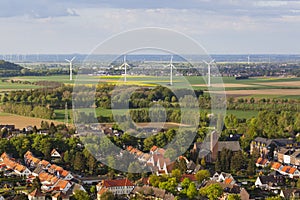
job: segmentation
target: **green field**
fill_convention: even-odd
[[[254,117],[255,117],[258,115],[258,111],[254,111],[252,110],[248,111],[236,110],[227,110],[226,113],[226,115],[228,115],[232,114],[238,117],[239,118],[244,119],[242,118],[248,119]],[[96,109],[96,115],[99,116],[101,115],[102,116],[108,117],[112,115],[112,111],[111,109],[97,108]],[[65,118],[65,110],[61,109],[63,110],[56,110],[54,111],[56,116],[55,120],[59,121],[64,122]],[[114,112],[114,114],[121,114],[125,112],[125,110],[119,109],[115,109]],[[73,117],[72,116],[73,114],[71,109],[68,110],[68,116],[72,119],[68,121],[72,121]],[[92,109],[82,109],[81,108],[82,112],[92,111]],[[200,111],[205,111],[209,113],[210,113],[210,110],[203,110],[203,109]]]
[[[40,86],[28,84],[13,83],[7,82],[0,82],[0,91],[4,91],[19,90],[27,90],[34,89],[42,87]]]

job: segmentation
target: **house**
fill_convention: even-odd
[[[288,189],[284,189],[280,191],[280,196],[285,199],[289,200],[290,199],[299,199],[300,195],[300,190],[298,189],[286,188]]]
[[[277,157],[278,162],[287,164],[291,164],[291,156],[294,152],[294,150],[292,149],[280,148],[278,152],[276,151],[274,151],[274,155],[275,159]]]
[[[5,152],[1,155],[0,159],[0,163],[2,167],[1,167],[2,169],[5,168],[5,170],[12,170],[16,175],[21,176],[26,176],[26,177],[30,175],[31,173],[31,171],[25,166],[16,162],[16,161],[7,154]]]
[[[264,167],[268,166],[269,162],[267,159],[261,157],[257,159],[256,163],[256,167],[260,167],[264,168]]]
[[[33,156],[32,152],[28,151],[24,154],[24,159],[25,163],[29,168],[33,168],[37,167],[40,162],[40,159],[37,158]]]
[[[169,193],[165,190],[150,186],[145,186],[145,185],[141,187],[135,187],[133,191],[131,193],[131,198],[140,197],[144,199],[148,199],[165,200],[175,200],[175,196]]]
[[[59,179],[56,183],[53,188],[53,190],[58,191],[60,191],[64,193],[65,195],[67,192],[72,186],[71,182],[67,181],[68,180],[63,180]]]
[[[43,160],[39,162],[41,163],[37,164],[42,167],[42,169],[46,170],[51,166],[50,162],[46,161],[47,160]]]
[[[284,184],[284,181],[285,179],[274,177],[276,176],[258,176],[255,182],[255,186],[263,190],[279,190],[280,188],[279,184],[280,185]]]
[[[70,195],[64,194],[61,192],[54,191],[52,194],[52,200],[69,200],[70,199],[69,196]]]
[[[272,152],[276,151],[276,149],[284,147],[285,148],[290,149],[294,148],[298,146],[298,143],[293,139],[289,139],[285,138],[281,139],[269,139],[260,137],[257,137],[251,142],[250,147],[250,154],[252,154],[256,149],[260,153],[262,157],[266,157],[268,158],[269,156],[275,154]]]
[[[221,172],[221,173],[216,172],[212,177],[211,180],[214,181],[227,184],[234,185],[236,184],[236,182],[232,175],[228,173]]]
[[[169,158],[165,158],[163,154],[158,153],[154,153],[147,162],[147,164],[152,170],[154,172],[158,175],[167,174],[167,175],[170,174],[173,168],[175,162],[171,162]]]
[[[28,199],[31,200],[44,200],[46,199],[46,195],[41,192],[37,189],[35,189],[35,190],[28,194]]]
[[[290,154],[290,162],[291,164],[296,166],[300,166],[300,150],[296,150],[291,156]]]
[[[97,184],[97,188],[98,194],[97,192],[98,199],[100,198],[101,194],[105,193],[104,192],[109,190],[110,191],[114,194],[117,195],[127,195],[131,193],[135,186],[131,181],[126,178],[125,179],[111,180],[103,180],[99,183]]]
[[[299,178],[300,176],[300,172],[297,168],[289,166],[290,165],[285,166],[287,165],[282,165],[281,163],[277,162],[273,162],[271,165],[271,169],[272,169],[282,174],[282,175],[286,175],[290,177],[291,178]]]
[[[51,154],[51,158],[61,158],[61,154],[55,149],[52,150],[50,156]]]

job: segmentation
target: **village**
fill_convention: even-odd
[[[179,157],[174,162],[165,157],[166,149],[153,145],[149,152],[144,152],[130,145],[122,150],[133,156],[141,163],[149,168],[151,172],[136,177],[132,174],[115,171],[112,177],[109,170],[106,174],[89,176],[78,172],[67,170],[60,166],[57,161],[63,159],[65,153],[55,149],[51,149],[49,160],[43,158],[46,156],[37,156],[29,150],[25,152],[22,158],[17,159],[5,152],[1,153],[0,163],[1,181],[1,186],[2,196],[6,199],[17,195],[26,197],[31,200],[36,199],[71,199],[82,198],[85,194],[88,198],[99,199],[153,199],[172,200],[178,198],[197,199],[202,198],[213,199],[217,198],[222,199],[238,198],[243,200],[252,199],[262,199],[272,196],[279,196],[284,199],[298,198],[300,194],[300,184],[298,180],[300,176],[300,144],[293,138],[277,139],[270,139],[258,137],[251,142],[249,155],[255,157],[255,166],[253,175],[247,175],[246,171],[244,180],[239,179],[239,173],[220,171],[215,169],[221,153],[228,150],[234,154],[241,151],[239,140],[242,135],[233,135],[225,141],[218,141],[215,130],[210,137],[210,144],[207,149],[202,142],[195,142],[189,153]],[[21,134],[22,130],[16,130],[13,125],[1,126],[11,133],[7,139],[9,140]],[[37,135],[49,136],[49,130],[36,130]],[[116,134],[119,138],[123,133],[108,128],[107,134]],[[198,163],[192,160],[190,155],[197,155]],[[211,195],[209,190],[220,191]],[[4,191],[16,191],[11,193]]]

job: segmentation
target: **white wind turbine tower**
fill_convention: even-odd
[[[173,56],[171,56],[170,62],[167,66],[166,64],[166,67],[170,67],[170,83],[169,83],[172,87],[173,83],[173,68],[175,68],[176,69],[174,65],[173,64]]]
[[[128,81],[127,80],[127,67],[131,67],[130,66],[126,61],[126,55],[124,55],[123,62],[123,64],[119,67],[122,68],[124,67],[125,70],[124,75],[124,82]]]
[[[77,57],[73,57],[71,60],[65,59],[65,61],[69,62],[70,66],[70,80],[72,80],[72,68],[73,60]]]
[[[248,57],[248,66],[250,63],[250,56],[248,55],[247,59]]]
[[[209,63],[204,60],[203,61],[204,63],[208,65],[208,87],[211,87],[211,64],[215,62],[214,58],[213,61],[212,59]]]

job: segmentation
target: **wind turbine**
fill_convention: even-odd
[[[169,83],[172,87],[173,83],[173,68],[175,68],[176,69],[174,65],[173,64],[173,56],[171,56],[170,62],[167,66],[166,64],[166,67],[170,67],[170,83]]]
[[[248,55],[247,59],[248,57],[248,66],[250,63],[250,56]]]
[[[72,80],[72,64],[73,60],[77,57],[73,57],[71,60],[65,59],[65,61],[69,62],[70,66],[70,80]]]
[[[131,67],[130,66],[126,61],[126,55],[124,55],[123,62],[123,63],[120,67],[120,68],[124,67],[125,71],[124,78],[124,82],[128,81],[127,80],[127,67]]]
[[[208,65],[208,87],[211,87],[211,64],[215,62],[215,59],[214,59],[209,62],[209,63],[204,60],[203,61],[204,63]]]

